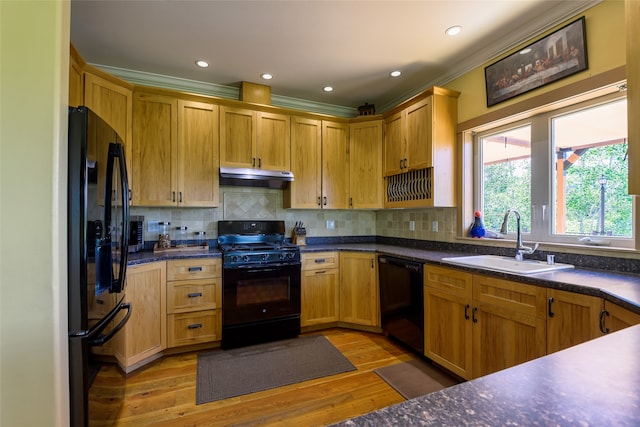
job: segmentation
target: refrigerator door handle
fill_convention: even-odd
[[[129,192],[127,172],[124,151],[121,144],[113,143],[109,144],[106,178],[104,216],[107,233],[110,233],[112,220],[111,216],[112,198],[107,196],[111,194],[113,183],[113,174],[114,164],[117,158],[120,175],[121,205],[123,217],[122,220],[122,237],[120,240],[119,256],[120,260],[119,266],[118,277],[112,280],[110,292],[120,292],[124,287],[128,257],[129,235]],[[112,268],[105,265],[104,268]]]
[[[118,313],[123,310],[127,309],[127,312],[122,320],[113,328],[106,334],[101,334],[102,330],[100,331],[98,336],[94,339],[92,339],[87,343],[91,346],[101,346],[107,342],[126,324],[130,317],[132,312],[132,302],[124,302],[119,305],[118,309],[114,311],[113,318]]]

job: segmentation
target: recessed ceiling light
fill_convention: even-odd
[[[209,67],[209,63],[203,60],[197,60],[195,63],[198,67],[205,68]]]
[[[526,54],[531,52],[533,50],[530,48],[526,48],[522,50],[518,53],[522,54]]]
[[[401,71],[397,70],[393,71],[390,74],[391,77],[397,77],[401,75]]]
[[[458,25],[454,26],[453,26],[446,29],[445,34],[449,35],[450,36],[454,36],[460,33],[462,29],[462,27]]]
[[[326,92],[331,92],[333,91],[333,87],[329,86],[326,86],[322,89]]]
[[[263,73],[262,75],[261,73],[261,78],[267,80],[269,80],[273,78],[273,75],[269,73]]]

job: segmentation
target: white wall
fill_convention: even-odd
[[[68,426],[68,393],[66,320],[66,147],[70,2],[61,0],[33,1],[18,1],[2,0],[0,4],[0,348],[0,426]]]

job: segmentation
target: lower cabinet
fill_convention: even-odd
[[[221,310],[222,294],[221,259],[200,258],[196,259],[168,260],[167,265],[167,341],[168,347],[173,347],[217,341],[221,341]]]
[[[547,326],[548,330],[547,339],[547,350],[548,354],[585,342],[603,335],[600,330],[599,323],[600,314],[603,308],[602,298],[553,289],[547,289]]]
[[[115,357],[126,372],[135,369],[139,363],[159,353],[167,347],[166,330],[166,262],[162,261],[128,267],[126,282],[126,300],[132,304],[131,316],[126,324],[115,337]]]
[[[342,322],[366,326],[380,327],[379,291],[378,280],[378,266],[376,254],[367,252],[340,252],[340,321]]]
[[[340,309],[339,291],[340,287],[340,273],[338,252],[319,252],[315,253],[302,253],[301,290],[301,327],[313,326],[331,323],[339,321]]]
[[[545,289],[481,275],[475,275],[453,269],[426,265],[425,270],[425,355],[442,366],[465,379],[476,378],[545,355],[546,349]]]
[[[606,333],[611,333],[635,325],[640,324],[640,314],[637,314],[610,302],[604,300],[604,308],[600,317],[600,323],[602,326],[601,332]]]

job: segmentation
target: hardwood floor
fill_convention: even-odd
[[[341,329],[333,329],[314,333],[321,333],[350,360],[358,370],[233,398],[200,405],[195,405],[197,358],[197,353],[190,353],[164,358],[124,378],[116,365],[103,366],[96,379],[91,391],[91,414],[97,418],[91,421],[91,425],[102,426],[251,426],[262,425],[321,426],[337,422],[404,401],[403,397],[373,372],[377,368],[414,359],[418,357],[396,343],[379,334]]]

